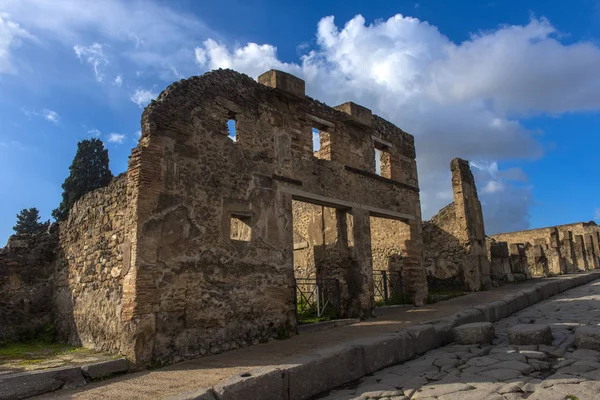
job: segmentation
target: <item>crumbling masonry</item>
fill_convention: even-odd
[[[342,287],[343,316],[370,317],[373,307],[372,259],[385,264],[386,256],[402,252],[403,289],[418,304],[424,304],[427,294],[426,274],[422,266],[421,217],[413,137],[354,102],[331,108],[304,95],[304,81],[274,69],[260,76],[257,82],[232,70],[219,70],[172,84],[143,111],[140,144],[132,150],[128,171],[107,187],[86,195],[74,205],[67,220],[58,227],[50,290],[44,292],[61,338],[91,348],[125,354],[133,363],[173,362],[257,343],[296,329],[294,282],[302,270],[301,255],[294,256],[296,230],[305,229],[312,257],[305,257],[305,265],[319,266],[314,273],[337,279]],[[9,283],[17,281],[21,272],[5,267],[13,262],[17,241],[11,240],[0,259],[2,294]],[[376,223],[402,229],[397,243],[378,235],[376,246],[372,247],[372,218],[378,218]],[[315,130],[320,135],[320,149],[313,149],[312,137]],[[3,312],[22,306],[10,300],[3,304]],[[1,327],[0,340],[15,336]],[[19,325],[19,315],[12,315],[11,326]],[[320,212],[319,227],[311,222]],[[311,208],[304,217],[299,207]],[[235,125],[235,142],[230,138]],[[20,288],[29,290],[26,281]]]
[[[451,164],[454,201],[422,226],[414,137],[355,103],[345,103],[333,108],[305,96],[304,80],[272,69],[255,80],[231,70],[220,70],[174,83],[143,111],[141,138],[130,157],[128,170],[106,187],[85,195],[72,207],[67,220],[51,227],[51,232],[33,237],[13,236],[0,252],[0,342],[19,339],[49,324],[55,325],[61,340],[123,355],[135,364],[168,363],[239,348],[296,332],[296,283],[302,279],[333,279],[340,285],[340,316],[370,318],[376,301],[374,272],[399,276],[404,298],[423,306],[430,287],[450,286],[479,291],[497,282],[598,268],[600,230],[593,222],[486,237],[480,203],[468,162],[456,158]]]

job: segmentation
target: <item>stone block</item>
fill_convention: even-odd
[[[345,113],[350,115],[352,121],[370,127],[372,126],[372,111],[369,109],[359,105],[352,102],[347,102],[334,107],[337,110]]]
[[[505,301],[496,301],[489,304],[491,308],[493,308],[494,311],[495,321],[506,317],[510,315],[507,304]]]
[[[558,279],[558,284],[559,292],[563,292],[570,289],[574,287],[574,283],[571,279],[567,278],[563,278],[559,280]]]
[[[198,390],[195,390],[167,397],[162,400],[217,400],[214,393],[212,389],[202,389]]]
[[[494,328],[492,323],[488,322],[477,322],[475,323],[465,324],[454,328],[453,333],[456,343],[465,345],[474,344],[486,344],[491,343],[494,338]]]
[[[415,325],[405,329],[410,334],[410,340],[412,345],[416,350],[417,355],[423,354],[432,349],[439,347],[440,344],[436,335],[435,328],[431,325]]]
[[[543,299],[543,294],[537,290],[539,289],[535,287],[531,288],[530,288],[522,290],[522,292],[525,297],[527,301],[528,306],[534,305]]]
[[[319,354],[301,357],[296,360],[289,365],[282,369],[289,374],[289,400],[301,400],[309,398],[324,391],[337,387],[354,380],[358,379],[366,374],[363,362],[362,348],[359,346],[349,346],[341,345],[320,352]]]
[[[291,74],[281,71],[272,69],[264,73],[258,77],[258,83],[274,88],[301,98],[305,98],[305,81]]]
[[[548,345],[552,344],[553,338],[552,332],[549,325],[543,324],[520,324],[509,328],[508,331],[509,343],[513,345],[542,345],[540,344]]]
[[[495,308],[489,304],[482,304],[474,307],[474,309],[479,310],[483,315],[483,322],[493,322],[497,320],[495,316]]]
[[[575,344],[578,348],[585,349],[590,349],[600,351],[600,326],[580,326],[575,331]]]
[[[546,299],[555,295],[559,293],[560,292],[559,288],[558,281],[548,281],[535,285],[535,286],[542,296],[542,299]]]
[[[85,385],[86,383],[80,367],[63,367],[45,370],[18,373],[3,377],[0,377],[0,400],[8,400],[21,399],[53,391],[62,388],[67,389]]]
[[[233,377],[213,387],[214,394],[218,400],[235,400],[254,399],[277,400],[283,400],[288,398],[288,386],[287,371],[278,368],[266,367],[251,370]]]
[[[469,309],[459,312],[454,315],[455,321],[455,326],[458,326],[470,323],[479,322],[485,322],[485,316],[480,310],[472,308],[474,309]]]
[[[122,359],[113,360],[87,365],[81,367],[84,376],[89,379],[94,380],[104,378],[115,374],[127,372],[129,368],[129,364],[127,360],[122,358]]]
[[[441,346],[449,344],[453,341],[453,336],[452,331],[455,324],[455,320],[451,318],[446,318],[439,321],[434,324],[432,324],[435,330],[435,333]]]
[[[408,360],[412,356],[409,351],[410,337],[407,331],[401,331],[399,334],[389,335],[379,337],[365,338],[353,341],[351,345],[356,345],[361,347],[363,351],[364,361],[364,369],[367,374],[377,371],[386,367],[392,365]]]

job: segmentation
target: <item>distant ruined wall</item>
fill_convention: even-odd
[[[459,159],[455,159],[451,161],[452,183],[454,198],[454,202],[444,208],[430,220],[423,223],[424,257],[424,264],[428,274],[430,286],[433,288],[437,286],[454,286],[463,287],[467,290],[476,291],[491,286],[490,273],[490,265],[488,260],[482,209],[478,197],[474,179],[467,161]]]
[[[51,234],[46,232],[36,235],[14,235],[10,237],[6,246],[0,249],[0,343],[21,340],[31,337],[53,323],[52,312],[53,271],[54,253],[57,242],[56,227],[54,224]]]
[[[515,260],[511,273],[516,274],[522,273],[528,277],[550,276],[594,269],[600,267],[600,229],[595,222],[583,223],[576,223],[536,229],[491,235],[489,239],[497,243],[506,242],[516,252],[517,247],[521,249],[523,260],[517,262],[514,254],[510,256]],[[504,280],[512,280],[507,275]]]
[[[55,286],[53,296],[56,326],[61,340],[89,348],[117,353],[125,353],[130,345],[126,330],[122,324],[121,315],[124,277],[130,270],[130,239],[131,223],[128,212],[127,175],[123,174],[106,187],[94,191],[85,195],[74,204],[66,221],[60,223],[59,230],[60,239],[55,262]]]

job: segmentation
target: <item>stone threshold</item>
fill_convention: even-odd
[[[61,389],[68,389],[83,386],[91,382],[109,378],[117,374],[126,373],[129,369],[129,362],[123,358],[114,360],[104,361],[80,366],[62,367],[8,374],[4,376],[0,375],[0,400],[13,400],[22,399]]]
[[[457,326],[475,322],[494,322],[557,294],[600,278],[600,270],[577,275],[563,276],[557,279],[545,280],[530,287],[504,296],[501,300],[478,305],[443,318],[431,320],[396,331],[398,332],[356,339],[326,349],[316,354],[301,356],[291,362],[272,367],[260,367],[230,378],[211,388],[204,388],[169,397],[168,400],[241,400],[252,399],[275,400],[304,400],[350,382],[387,367],[407,361],[434,349],[452,343],[452,329]]]

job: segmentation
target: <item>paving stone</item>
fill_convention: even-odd
[[[600,326],[580,326],[575,331],[575,344],[577,348],[586,349],[591,349],[595,350],[600,351]]]
[[[553,374],[545,379],[540,385],[541,388],[545,388],[556,385],[561,384],[577,384],[582,382],[586,380],[586,379],[579,377],[575,377],[571,375],[563,374]]]
[[[519,350],[519,353],[525,356],[528,360],[531,359],[543,360],[548,358],[547,354],[541,351],[531,350]]]
[[[424,386],[414,394],[411,398],[414,399],[418,399],[430,397],[437,397],[448,394],[453,393],[466,391],[474,389],[473,387],[462,383],[455,383],[453,384],[431,385]]]
[[[565,357],[579,360],[598,360],[600,355],[600,353],[597,351],[589,349],[580,349],[573,351],[572,353],[568,353]]]
[[[434,361],[433,365],[437,366],[438,367],[450,366],[454,367],[462,363],[461,362],[461,361],[455,358],[439,358]]]
[[[484,344],[491,343],[494,337],[494,327],[492,323],[488,322],[476,322],[458,326],[453,329],[454,340],[459,344]]]
[[[552,343],[553,339],[551,328],[547,325],[541,324],[522,324],[509,328],[508,332],[509,338],[509,342],[514,345],[535,345],[544,344],[548,345]]]
[[[505,368],[506,369],[496,369],[485,371],[479,372],[479,376],[480,375],[492,378],[500,381],[504,381],[522,376],[518,370]]]
[[[533,372],[534,368],[528,364],[520,361],[504,361],[499,363],[485,367],[482,367],[482,371],[488,371],[494,369],[511,369],[519,371],[523,374],[527,374]]]
[[[542,382],[542,380],[538,379],[532,379],[525,383],[521,388],[523,392],[535,392],[540,386]]]
[[[590,366],[582,365],[573,365],[565,367],[564,367],[556,371],[557,374],[565,374],[578,375],[595,370],[596,368]]]

